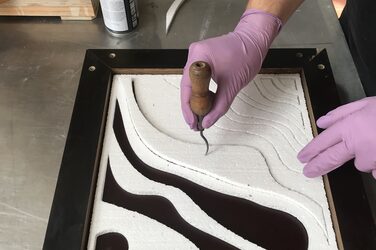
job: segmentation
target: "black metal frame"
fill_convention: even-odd
[[[68,249],[73,250],[86,248],[90,223],[105,124],[113,74],[119,73],[124,69],[183,69],[187,56],[187,50],[88,50],[85,57],[79,86],[56,188],[43,249]],[[332,195],[342,239],[343,244],[345,249],[376,249],[376,230],[363,186],[360,174],[356,171],[352,162],[348,162],[342,167],[328,174],[328,180]],[[306,82],[314,117],[315,120],[340,104],[327,54],[325,50],[317,54],[317,49],[270,49],[262,68],[262,72],[293,72],[300,73]]]

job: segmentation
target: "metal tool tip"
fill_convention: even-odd
[[[206,150],[205,157],[208,153],[209,151],[209,144],[207,140],[203,134],[203,130],[200,130],[200,135],[204,141],[206,145]]]

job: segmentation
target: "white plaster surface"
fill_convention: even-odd
[[[309,249],[337,249],[335,238],[322,179],[307,179],[302,174],[302,166],[296,159],[297,152],[312,138],[312,134],[300,77],[295,74],[287,75],[260,75],[239,93],[229,111],[214,126],[204,132],[210,144],[209,154],[204,156],[205,146],[198,133],[189,130],[181,115],[179,85],[181,75],[115,75],[114,80],[98,180],[88,249],[94,249],[96,237],[104,232],[121,232],[127,239],[131,249],[172,249],[191,249],[196,247],[188,239],[164,225],[143,215],[106,203],[101,200],[107,163],[109,159],[116,180],[123,189],[134,194],[160,195],[170,200],[183,218],[192,225],[241,249],[258,249],[259,247],[237,235],[220,225],[206,214],[183,192],[176,188],[152,181],[144,177],[133,168],[121,151],[116,141],[112,127],[115,102],[119,103],[128,137],[134,151],[145,163],[160,170],[176,174],[213,190],[252,201],[262,205],[289,213],[301,221],[307,230],[309,241]]]

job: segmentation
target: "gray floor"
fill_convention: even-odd
[[[40,249],[42,245],[71,115],[85,51],[90,48],[187,48],[191,42],[232,31],[244,8],[246,1],[213,0],[209,1],[191,0],[184,4],[171,27],[169,34],[165,34],[165,23],[164,16],[172,0],[142,0],[140,4],[140,24],[138,29],[122,38],[112,37],[106,32],[101,18],[91,21],[62,21],[58,18],[32,18],[0,17],[0,181],[0,249]],[[304,47],[327,48],[330,56],[335,76],[343,102],[359,99],[364,95],[341,30],[338,23],[331,1],[327,0],[306,1],[284,28],[272,47]],[[367,177],[367,182],[374,186],[373,181]],[[376,188],[370,189],[374,198]]]

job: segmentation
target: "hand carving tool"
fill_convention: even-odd
[[[186,0],[175,0],[172,4],[168,10],[166,14],[166,34],[168,33],[170,26],[179,8],[184,2]]]
[[[205,115],[208,114],[212,107],[213,96],[209,90],[209,85],[211,77],[211,69],[209,65],[205,62],[201,61],[196,62],[192,63],[189,70],[189,74],[192,86],[192,91],[190,101],[190,106],[193,112],[197,117],[197,130],[200,131],[200,135],[205,142],[206,146],[206,151],[205,155],[207,155],[209,148],[209,144],[207,140],[203,134],[204,129],[202,126],[202,121]]]

